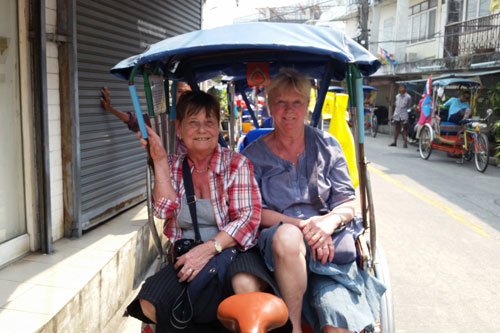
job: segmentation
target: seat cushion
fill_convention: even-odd
[[[441,122],[440,125],[440,132],[442,135],[457,134],[462,128],[462,126],[452,122]]]

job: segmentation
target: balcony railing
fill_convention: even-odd
[[[500,13],[498,13],[471,20],[450,24],[445,27],[444,53],[444,57],[466,55],[496,51],[500,51]]]

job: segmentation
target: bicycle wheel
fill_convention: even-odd
[[[375,324],[376,328],[374,331],[384,333],[394,333],[395,329],[394,308],[391,282],[389,268],[385,254],[381,244],[377,244],[377,254],[374,260],[374,269],[375,275],[380,281],[386,285],[386,291],[382,297],[380,307],[379,322]]]
[[[486,169],[488,165],[489,157],[489,145],[488,140],[485,134],[481,134],[477,136],[477,141],[475,145],[475,149],[474,158],[476,167],[479,172],[484,172]]]
[[[371,129],[371,135],[372,137],[376,137],[378,128],[378,120],[376,115],[373,115],[371,119],[371,126],[370,131]]]
[[[429,126],[424,126],[421,131],[419,141],[419,151],[421,158],[427,160],[431,154],[432,151],[431,140],[432,139],[431,130]]]

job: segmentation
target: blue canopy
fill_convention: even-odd
[[[363,90],[366,91],[377,91],[377,88],[371,86],[365,85],[363,85]]]
[[[364,48],[341,32],[330,29],[302,24],[259,22],[255,23],[244,23],[204,30],[199,30],[169,38],[152,45],[145,52],[125,59],[112,68],[111,73],[128,80],[132,68],[138,65],[149,64],[152,71],[174,79],[199,82],[221,75],[226,75],[241,78],[246,77],[246,62],[270,62],[270,76],[277,73],[280,67],[294,67],[314,78],[321,78],[331,60],[335,79],[340,81],[344,78],[348,63],[356,63],[362,75],[368,76],[374,73],[381,65],[380,61]],[[137,71],[142,72],[142,65]]]
[[[476,81],[468,79],[462,78],[446,78],[444,79],[438,79],[432,82],[432,86],[440,86],[459,85],[467,87],[471,87],[480,86],[480,83]]]

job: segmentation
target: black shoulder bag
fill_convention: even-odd
[[[191,249],[202,243],[197,221],[196,208],[196,200],[192,178],[188,162],[187,156],[183,160],[182,170],[186,197],[195,234],[195,239],[180,239],[175,242],[173,247],[174,263],[176,258],[186,253]],[[181,294],[177,298],[172,306],[170,320],[173,326],[178,329],[184,329],[189,325],[194,313],[192,304],[188,290],[188,283],[184,282]]]
[[[172,307],[170,319],[172,325],[180,330],[188,327],[192,319],[195,319],[197,323],[207,323],[216,320],[216,312],[218,304],[222,301],[222,290],[225,278],[227,268],[239,252],[235,247],[225,249],[220,253],[213,257],[190,283],[184,282],[183,289],[181,293],[175,301]],[[196,201],[190,169],[186,157],[183,162],[183,177],[186,196],[195,233],[195,239],[181,239],[175,242],[174,247],[174,257],[177,258],[203,242],[200,235],[196,212]],[[193,308],[194,303],[197,307]]]

